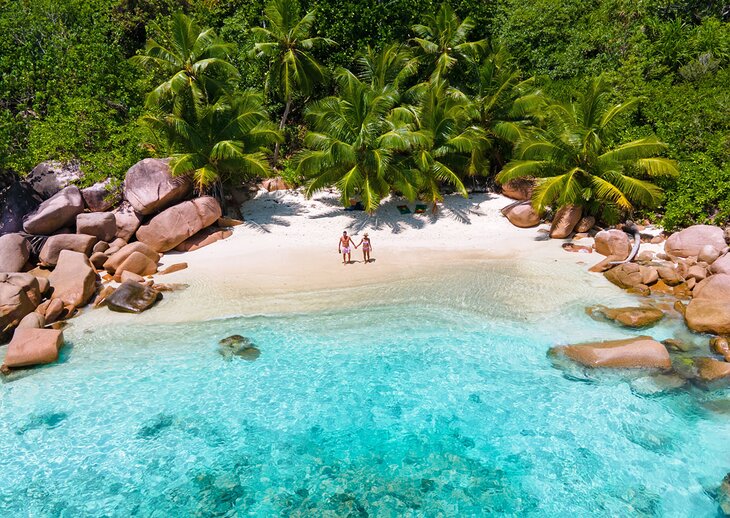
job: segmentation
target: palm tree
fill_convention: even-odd
[[[271,0],[266,7],[264,12],[268,27],[258,27],[251,30],[256,41],[253,51],[257,57],[265,59],[270,63],[266,78],[266,90],[286,102],[279,126],[280,131],[284,129],[296,94],[307,96],[312,94],[315,86],[325,81],[327,76],[327,69],[314,58],[311,52],[317,45],[331,45],[335,43],[331,39],[309,36],[315,20],[315,11],[310,11],[300,18],[300,5],[298,0]],[[278,161],[279,145],[277,142],[274,154],[274,162]]]
[[[489,147],[486,133],[483,129],[470,123],[468,111],[469,101],[461,92],[448,86],[447,82],[442,80],[428,85],[419,95],[420,99],[415,109],[417,130],[425,136],[425,144],[412,151],[412,159],[410,163],[415,170],[411,176],[418,180],[419,196],[432,203],[435,211],[437,201],[442,200],[441,185],[447,182],[466,198],[467,192],[463,182],[463,176],[478,174],[474,158],[482,154],[484,148]]]
[[[357,60],[356,65],[358,71],[357,75],[359,79],[368,84],[376,91],[380,91],[390,86],[400,90],[404,82],[416,74],[418,69],[419,63],[412,51],[407,45],[394,43],[378,51],[368,46],[361,56]]]
[[[281,141],[280,133],[269,119],[261,94],[253,91],[245,91],[234,94],[221,96],[215,103],[202,105],[196,112],[184,114],[158,112],[146,115],[141,119],[151,133],[156,151],[164,156],[172,156],[171,169],[173,175],[191,175],[199,192],[205,192],[212,187],[236,179],[246,179],[259,176],[266,176],[270,171],[267,155],[270,146]]]
[[[522,79],[521,72],[510,62],[510,58],[504,48],[496,45],[477,68],[475,87],[469,108],[470,116],[474,123],[485,129],[492,144],[486,148],[491,153],[474,159],[480,162],[479,169],[486,173],[490,170],[495,172],[500,170],[504,164],[506,156],[511,150],[514,143],[524,140],[539,121],[540,113],[544,111],[546,101],[542,93],[533,87],[534,78]]]
[[[457,15],[447,3],[443,3],[436,14],[426,16],[425,24],[414,25],[412,29],[418,35],[411,40],[416,44],[424,58],[428,61],[432,71],[431,80],[437,80],[445,77],[459,60],[478,62],[480,56],[486,48],[486,40],[467,41],[468,36],[475,25],[469,16],[461,22]]]
[[[651,178],[678,174],[676,163],[669,159],[657,157],[668,146],[652,136],[613,146],[619,118],[637,105],[638,99],[615,105],[608,104],[611,89],[603,77],[591,80],[586,90],[574,102],[553,104],[549,109],[546,128],[529,136],[517,146],[514,159],[508,162],[496,178],[501,184],[525,176],[538,178],[532,201],[534,208],[542,213],[548,206],[581,205],[591,213],[607,216],[616,211],[631,211],[635,205],[655,206],[661,199],[661,189],[643,177]]]
[[[187,109],[197,109],[218,96],[231,91],[239,75],[238,70],[227,59],[231,46],[220,41],[212,29],[201,30],[189,17],[182,13],[175,13],[172,18],[172,23],[169,35],[162,44],[152,39],[148,40],[144,53],[130,58],[131,62],[147,70],[159,71],[165,75],[166,79],[149,93],[146,100],[148,107],[157,107],[168,103],[178,115]],[[158,28],[158,32],[165,33]]]
[[[414,171],[402,165],[408,151],[425,143],[425,137],[412,131],[412,117],[409,110],[397,110],[398,93],[391,85],[377,91],[361,81],[349,70],[341,70],[337,72],[338,95],[326,98],[311,105],[307,110],[305,116],[312,129],[305,138],[306,149],[297,156],[298,172],[310,180],[306,191],[308,196],[330,185],[336,185],[341,192],[343,205],[348,206],[350,198],[359,195],[366,210],[373,213],[382,199],[394,188],[414,200],[417,193],[417,181],[410,174]]]

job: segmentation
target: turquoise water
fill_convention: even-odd
[[[521,312],[522,304],[490,303],[496,290],[468,285],[392,306],[379,300],[356,308],[290,315],[242,317],[188,324],[107,326],[91,331],[75,325],[66,331],[68,343],[60,364],[35,370],[0,386],[0,515],[5,516],[473,516],[495,514],[518,516],[716,516],[718,510],[711,493],[728,470],[730,417],[707,410],[707,401],[723,401],[727,393],[692,390],[645,391],[649,379],[555,369],[545,352],[557,342],[626,336],[625,332],[585,318],[583,291],[558,308]],[[261,348],[257,361],[225,360],[217,351],[217,340],[232,334],[244,334]],[[671,335],[677,326],[671,322],[653,333],[660,338]]]

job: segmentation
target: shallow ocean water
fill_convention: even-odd
[[[182,324],[69,327],[61,364],[30,371],[0,386],[0,513],[4,516],[476,516],[494,514],[517,516],[717,516],[718,508],[711,494],[728,470],[730,416],[708,410],[708,401],[724,401],[728,393],[691,390],[646,391],[652,380],[640,373],[630,377],[556,369],[545,351],[554,344],[601,338],[616,338],[632,334],[589,319],[582,310],[587,302],[627,302],[618,291],[580,282],[555,293],[549,272],[517,282],[504,264],[474,272],[452,272],[444,278],[384,286],[353,295],[352,307],[305,312],[294,314],[248,316]],[[218,353],[218,340],[233,334],[247,335],[262,351],[257,361],[226,360]],[[659,340],[678,331],[671,320],[651,332]]]

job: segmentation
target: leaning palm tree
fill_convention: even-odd
[[[487,45],[486,40],[468,41],[469,32],[476,26],[470,16],[461,21],[448,3],[443,3],[436,14],[426,16],[424,24],[418,24],[411,27],[418,37],[411,39],[417,46],[425,61],[427,61],[431,69],[431,80],[443,79],[453,67],[460,61],[468,61],[477,62],[480,56],[485,50]]]
[[[419,197],[432,203],[435,211],[437,201],[442,200],[441,190],[442,184],[449,184],[466,198],[467,192],[462,180],[467,176],[472,176],[479,173],[474,158],[480,156],[489,144],[486,132],[478,126],[471,123],[468,112],[469,100],[459,91],[450,87],[444,80],[433,83],[429,83],[425,89],[417,94],[419,98],[415,110],[417,131],[425,136],[425,144],[412,151],[410,165],[416,170],[410,175],[418,180]]]
[[[405,153],[425,142],[423,136],[412,131],[412,121],[408,110],[397,110],[398,92],[391,86],[376,91],[347,70],[341,70],[337,72],[338,95],[326,98],[311,105],[307,110],[305,116],[312,130],[305,138],[306,149],[297,156],[298,172],[310,179],[306,192],[308,196],[331,185],[337,186],[341,193],[343,205],[347,206],[351,198],[359,195],[366,210],[372,213],[378,208],[381,199],[393,189],[400,191],[410,199],[416,199],[418,181],[411,176],[412,170],[400,164],[406,158]]]
[[[327,76],[327,69],[315,59],[311,52],[317,45],[334,45],[331,39],[310,36],[315,19],[315,11],[310,11],[300,18],[300,5],[298,0],[271,0],[265,9],[264,13],[268,26],[255,28],[251,31],[255,39],[253,51],[256,56],[269,62],[269,69],[266,76],[266,89],[268,93],[282,100],[286,104],[278,128],[283,131],[290,114],[295,95],[309,96],[313,93],[315,86],[325,81]],[[279,144],[275,144],[274,163],[278,160]]]
[[[147,95],[147,106],[156,108],[163,104],[169,105],[178,115],[187,109],[196,109],[225,93],[231,91],[239,75],[237,68],[226,60],[232,47],[220,40],[212,29],[201,30],[192,19],[182,13],[175,13],[172,18],[172,24],[169,32],[156,28],[165,37],[161,44],[153,39],[149,39],[143,53],[130,58],[131,62],[145,69],[160,72],[167,78]]]
[[[264,176],[270,173],[267,155],[271,146],[281,141],[281,134],[270,121],[261,95],[253,91],[246,91],[220,97],[214,104],[204,105],[197,111],[183,115],[159,112],[142,116],[142,123],[149,129],[152,140],[151,144],[160,156],[172,156],[171,169],[173,175],[191,175],[198,191],[203,192],[229,181]]]
[[[553,104],[549,109],[546,128],[529,136],[516,147],[514,159],[507,163],[497,177],[497,181],[504,183],[520,177],[536,177],[537,181],[532,200],[535,209],[542,213],[548,206],[580,205],[591,213],[607,216],[618,211],[631,211],[637,204],[651,207],[661,202],[661,189],[646,178],[677,175],[678,171],[675,161],[656,156],[668,147],[654,136],[650,136],[615,146],[610,145],[617,136],[618,119],[634,107],[638,101],[633,99],[625,103],[612,105],[608,102],[612,90],[603,77],[591,80],[586,90],[574,102]]]

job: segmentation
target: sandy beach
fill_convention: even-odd
[[[432,279],[469,268],[482,268],[491,262],[509,263],[516,269],[515,277],[555,275],[554,290],[560,292],[562,283],[579,281],[609,291],[618,291],[601,276],[588,273],[586,269],[603,258],[600,254],[568,253],[561,248],[563,241],[547,239],[548,225],[527,229],[514,228],[499,210],[513,201],[498,194],[474,194],[468,199],[454,195],[446,197],[437,214],[400,214],[396,206],[406,203],[412,212],[416,205],[397,198],[387,199],[375,215],[342,210],[337,193],[324,191],[307,200],[300,191],[276,191],[270,193],[262,190],[242,206],[245,224],[233,228],[233,236],[196,251],[164,254],[161,269],[184,261],[189,268],[172,274],[154,276],[157,282],[187,284],[187,289],[165,295],[165,299],[152,310],[140,315],[127,315],[88,310],[79,324],[112,318],[121,321],[168,322],[218,318],[241,314],[294,312],[332,308],[353,301],[353,288],[361,288],[362,298],[384,298],[383,287],[420,279]],[[372,263],[364,264],[361,249],[354,250],[351,264],[343,265],[337,250],[338,239],[344,229],[359,243],[364,233],[368,231],[373,245]]]

